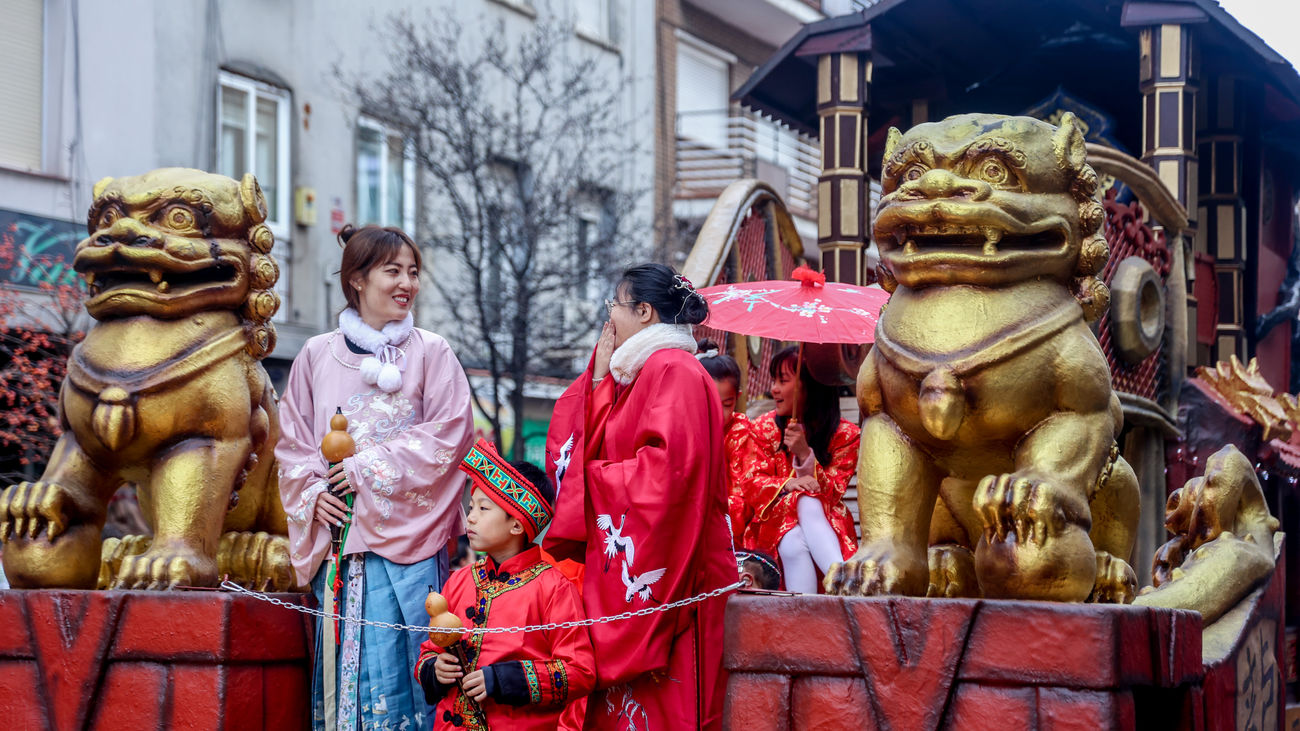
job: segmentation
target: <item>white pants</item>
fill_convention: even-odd
[[[786,591],[810,594],[819,593],[815,569],[820,569],[824,575],[829,570],[832,564],[843,560],[838,539],[826,516],[822,503],[814,497],[804,495],[799,497],[796,504],[799,523],[783,537],[778,546],[778,551],[783,567]]]

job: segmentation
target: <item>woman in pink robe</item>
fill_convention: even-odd
[[[339,236],[345,244],[340,277],[349,306],[340,316],[340,329],[311,338],[294,361],[280,406],[282,434],[276,450],[281,497],[287,512],[292,563],[300,583],[311,585],[323,608],[330,609],[331,590],[326,581],[332,525],[348,524],[340,569],[339,611],[342,615],[423,626],[429,619],[422,606],[430,585],[440,588],[448,576],[446,544],[465,531],[461,497],[464,480],[457,467],[474,441],[469,387],[462,368],[444,338],[413,326],[410,311],[419,287],[420,252],[398,228],[347,227]],[[333,622],[319,626],[314,687],[314,725],[342,729],[382,727],[425,729],[430,710],[408,670],[418,658],[421,636],[340,622],[335,668],[323,666],[322,645],[334,646]],[[357,452],[331,469],[321,454],[320,444],[337,409],[345,415]],[[355,495],[350,514],[343,496]]]

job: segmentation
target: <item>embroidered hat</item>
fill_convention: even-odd
[[[481,438],[471,448],[458,468],[470,475],[475,487],[481,489],[500,507],[523,524],[527,539],[531,542],[546,526],[553,516],[553,508],[532,483],[525,478],[499,454],[491,443]]]

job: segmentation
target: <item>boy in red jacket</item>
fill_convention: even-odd
[[[473,480],[467,535],[472,549],[487,556],[453,573],[443,590],[450,611],[459,616],[467,628],[536,625],[584,619],[585,615],[578,591],[572,582],[545,560],[533,539],[550,522],[554,493],[544,472],[527,462],[508,464],[491,445],[480,438],[460,466]],[[580,705],[566,714],[568,707],[591,692],[595,683],[594,655],[586,627],[520,633],[466,634],[460,642],[469,666],[463,668],[454,653],[425,640],[415,671],[430,704],[437,704],[434,721],[436,729],[469,728],[549,729],[581,727]]]

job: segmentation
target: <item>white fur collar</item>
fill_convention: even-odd
[[[403,320],[389,322],[380,330],[376,330],[366,323],[355,309],[348,308],[339,314],[339,328],[346,338],[372,354],[363,360],[360,368],[363,381],[369,385],[376,385],[385,392],[391,393],[401,389],[402,373],[405,367],[404,354],[400,347],[410,335],[413,328],[413,317],[409,312]]]
[[[664,349],[680,349],[692,354],[698,351],[691,324],[679,324],[657,323],[647,327],[631,336],[615,350],[611,358],[610,367],[611,374],[619,385],[628,385],[634,380],[651,354]]]

